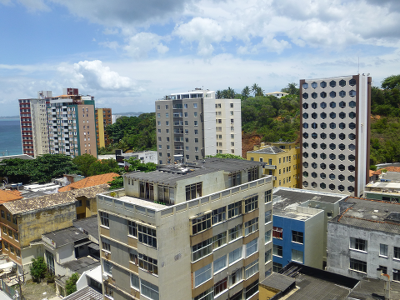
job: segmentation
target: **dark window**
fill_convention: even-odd
[[[303,113],[303,118],[306,119],[308,118],[308,114],[307,113]]]
[[[320,186],[321,189],[325,189],[326,188],[326,184],[325,183],[321,183]]]
[[[331,150],[335,150],[336,146],[336,144],[332,143],[329,145],[329,147]]]
[[[303,166],[304,168],[308,168],[308,163],[307,162],[303,162]]]
[[[345,189],[346,188],[342,185],[339,185],[338,187],[339,191],[344,191]]]
[[[336,159],[336,155],[334,153],[330,153],[332,154],[329,154],[329,158],[332,160]]]
[[[210,213],[203,215],[203,216],[192,219],[192,226],[193,234],[196,234],[205,230],[206,230],[211,227],[211,213]]]
[[[336,113],[332,112],[331,112],[329,116],[330,116],[331,119],[335,119],[336,117]]]
[[[321,159],[326,159],[326,154],[325,153],[321,153],[320,155]]]
[[[307,181],[303,181],[303,185],[304,187],[308,187],[308,182]]]
[[[302,243],[302,245],[304,240],[303,236],[303,232],[293,231],[292,232],[292,241],[298,243]]]
[[[316,86],[318,86],[316,82],[313,82],[311,85],[313,89],[314,87],[314,89],[318,87]]]
[[[355,156],[352,154],[351,155],[350,154],[348,158],[350,161],[354,161],[355,160]]]
[[[322,88],[325,88],[327,85],[328,84],[324,81],[323,80],[320,84],[321,89]]]
[[[332,122],[329,124],[329,126],[331,129],[335,129],[336,127],[336,123]]]
[[[336,82],[333,80],[332,81],[331,80],[329,84],[333,89],[336,85]]]
[[[345,129],[346,126],[345,123],[344,124],[343,122],[339,124],[339,128],[341,129]]]
[[[312,182],[311,186],[314,188],[318,187],[317,186],[316,182]]]
[[[346,107],[346,103],[343,101],[342,100],[339,104],[340,109],[341,108],[345,108]]]
[[[318,128],[318,124],[314,122],[314,124],[313,122],[311,127],[314,129],[317,129]]]
[[[344,97],[346,96],[346,92],[344,91],[340,91],[339,94],[339,96],[343,98]]]
[[[327,95],[326,92],[321,92],[320,94],[321,98],[326,98]],[[323,108],[325,108],[324,106]],[[321,105],[321,107],[322,107],[322,106]]]
[[[322,129],[326,129],[327,127],[326,122],[325,124],[324,122],[320,124],[320,126]]]
[[[325,143],[321,143],[320,145],[321,149],[325,150],[327,146],[326,145]]]
[[[348,189],[349,192],[354,192],[354,187],[353,186],[349,186]]]
[[[344,154],[340,154],[338,157],[341,161],[345,160],[345,155]]]
[[[317,97],[317,93],[313,92],[311,96],[312,96],[313,99],[316,99]]]
[[[303,95],[303,99],[308,99],[308,93],[303,93],[302,97]]]
[[[312,147],[313,149],[317,149],[318,146],[317,143],[312,143]]]
[[[356,91],[352,90],[349,92],[349,96],[351,97],[355,97],[356,95]]]
[[[351,129],[355,129],[356,127],[355,123],[351,122],[350,124],[349,122],[349,128]]]
[[[329,187],[332,191],[333,190],[335,189],[335,185],[334,184],[330,184]]]
[[[350,101],[349,103],[349,107],[352,108],[356,107],[356,102],[354,101]]]
[[[335,138],[336,140],[336,134],[334,133],[330,133],[330,136],[329,134],[330,139],[334,140]]]
[[[311,105],[312,108],[315,109],[317,108],[317,103],[313,102]]]
[[[138,238],[139,242],[146,244],[152,247],[157,248],[157,241],[156,234],[156,230],[145,226],[139,225],[138,226]]]
[[[321,163],[320,165],[321,169],[325,170],[326,168],[326,164],[325,163]],[[325,155],[325,157],[326,157],[326,156]]]
[[[343,151],[344,149],[345,151],[345,145],[343,144],[339,144],[339,147],[338,148]]]
[[[341,133],[338,135],[339,139],[344,140],[345,138],[345,134],[343,133]]]
[[[306,103],[304,103],[303,106],[304,109],[308,109],[308,104]]]
[[[338,178],[340,181],[344,181],[345,180],[345,176],[341,174],[341,175],[338,176]]]
[[[350,79],[349,82],[350,85],[353,86],[356,84],[356,80],[353,78],[354,79]]]
[[[248,172],[248,182],[253,181],[259,179],[258,167],[257,169],[257,167],[255,168],[249,169]]]
[[[358,260],[351,258],[350,259],[350,269],[352,269],[361,272],[367,273],[367,263],[363,261]]]
[[[349,136],[348,136],[350,140],[354,140],[355,138],[356,137],[354,133],[350,133]]]
[[[353,119],[356,117],[356,113],[354,112],[350,112],[349,115],[350,118]]]
[[[339,118],[344,119],[346,116],[347,115],[343,112],[340,112],[339,114]]]
[[[313,119],[316,119],[318,117],[317,113],[312,113],[312,115],[311,115]]]
[[[311,166],[312,166],[313,169],[316,169],[317,167],[317,163],[313,162]]]
[[[320,175],[321,179],[326,179],[326,174],[325,173],[321,173]]]
[[[308,143],[304,142],[303,145],[303,146],[305,149],[308,148],[309,144],[308,146]]]
[[[333,164],[330,164],[329,167],[331,170],[335,170],[336,168],[337,167]]]
[[[308,133],[303,133],[303,138],[307,139],[308,137]]]
[[[348,170],[351,172],[354,172],[355,171],[355,167],[353,165],[349,165],[351,166],[348,166]]]
[[[308,172],[304,171],[303,173],[303,177],[308,177]]]
[[[303,83],[302,87],[303,89],[307,89],[308,87],[308,83]]]
[[[332,101],[331,103],[330,101],[330,107],[332,108],[336,108],[336,103]]]
[[[315,139],[318,137],[317,133],[313,132],[312,134],[312,138]]]
[[[321,118],[324,119],[326,118],[327,114],[323,112],[323,113],[320,114]]]
[[[202,182],[198,182],[200,183],[196,183],[189,185],[188,184],[185,188],[186,192],[186,201],[194,199],[202,196]]]
[[[326,134],[325,133],[321,133],[320,136],[322,139],[326,139]]]
[[[314,178],[317,178],[317,173],[316,172],[312,172],[311,176]],[[316,187],[316,186],[315,185],[315,187]]]
[[[342,80],[339,81],[339,85],[342,87],[346,86],[346,81],[342,79]]]

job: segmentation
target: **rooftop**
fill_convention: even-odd
[[[92,236],[97,239],[98,239],[98,230],[97,215],[95,215],[90,217],[73,221],[73,225],[80,230],[87,234]]]
[[[79,241],[83,239],[87,239],[88,238],[87,234],[86,234],[82,232],[77,228],[73,226],[67,228],[55,231],[48,233],[42,235],[46,237],[55,243],[56,248]]]
[[[63,298],[65,300],[103,300],[104,297],[103,297],[102,293],[99,292],[89,286],[87,286]]]
[[[368,300],[385,299],[384,294],[385,296],[384,284],[385,282],[383,280],[366,278],[366,279],[360,281],[359,283],[348,296],[352,299]],[[391,281],[390,290],[390,299],[400,299],[400,284],[395,282]]]
[[[9,202],[3,204],[5,208],[9,210],[13,214],[19,214],[28,213],[34,211],[41,210],[73,203],[80,197],[93,198],[98,194],[108,191],[108,185],[104,184],[102,185],[74,190],[67,192],[57,193],[39,197],[26,199],[17,200]]]
[[[78,189],[106,184],[114,179],[114,177],[119,177],[120,175],[116,173],[106,173],[108,174],[103,174],[99,175],[91,176],[68,185],[59,189],[59,192],[64,192],[76,189]]]
[[[15,190],[4,190],[0,189],[0,204],[3,203],[10,201],[12,201],[22,199],[21,193],[19,191]]]
[[[274,146],[270,146],[265,148],[253,151],[249,151],[248,153],[252,153],[267,154],[276,154],[286,152],[278,147]]]
[[[78,272],[81,275],[86,271],[93,269],[100,265],[99,261],[88,256],[86,257],[82,257],[78,259],[64,263],[63,267],[70,269],[72,273]]]
[[[368,229],[390,233],[398,234],[400,229],[400,203],[393,203],[382,201],[350,197],[344,201],[352,205],[350,206],[339,215],[332,219],[330,222],[337,223]]]

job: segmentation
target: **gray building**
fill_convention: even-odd
[[[390,280],[400,282],[400,204],[381,201],[357,198],[348,198],[344,203],[343,212],[328,223],[328,271],[329,271],[359,279],[366,277],[371,278],[380,278],[377,269],[381,268],[382,273],[390,275]]]
[[[164,166],[155,171],[147,173],[135,172],[124,175],[124,189],[98,195],[99,226],[103,280],[103,292],[107,298],[120,299],[215,299],[258,299],[258,283],[271,273],[272,269],[270,236],[272,229],[272,176],[262,177],[264,163],[241,160],[234,160],[209,158],[191,164],[176,166]]]

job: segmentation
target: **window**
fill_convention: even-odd
[[[303,251],[299,251],[299,250],[292,249],[292,260],[298,262],[303,263]]]
[[[108,213],[100,212],[101,225],[107,227],[109,227],[109,215]]]
[[[242,184],[241,183],[241,173],[240,171],[238,172],[234,172],[228,175],[229,185],[231,187]]]
[[[212,215],[212,223],[215,224],[225,221],[226,217],[226,207],[222,207],[215,210],[213,210]]]
[[[255,239],[246,244],[246,257],[248,257],[256,252],[257,252],[258,244],[258,238]]]
[[[245,213],[247,213],[254,210],[258,208],[258,196],[258,195],[245,200]]]
[[[241,212],[242,202],[240,201],[229,205],[228,206],[228,219],[232,218],[241,214]]]
[[[7,212],[7,221],[11,221],[11,216],[9,212]]]
[[[258,218],[259,217],[255,218],[246,222],[245,223],[245,236],[246,236],[255,231],[258,230]]]
[[[388,245],[384,244],[380,244],[380,251],[379,255],[382,256],[383,256],[387,257],[388,255]]]
[[[351,237],[350,240],[350,248],[353,249],[363,251],[367,251],[367,241],[362,239],[354,238]]]
[[[128,229],[129,235],[137,237],[137,226],[135,222],[129,221],[128,222]]]
[[[202,196],[202,182],[198,182],[200,183],[196,183],[189,185],[188,185],[185,187],[186,191],[186,201],[194,199]]]
[[[303,232],[293,231],[292,232],[292,241],[295,242],[303,244]]]
[[[212,300],[214,299],[213,294],[214,290],[215,289],[211,288],[209,289],[195,297],[194,300]]]
[[[219,294],[223,292],[223,291],[227,289],[227,278],[225,278],[215,284],[214,287],[214,296]]]
[[[104,272],[105,272],[111,276],[112,276],[112,272],[113,266],[109,261],[103,260],[103,266]]]
[[[225,243],[226,245],[226,232],[224,232],[222,233],[217,235],[213,237],[213,248],[215,249],[224,245]]]
[[[212,264],[210,263],[204,267],[194,272],[195,282],[195,287],[197,287],[205,282],[210,279],[211,279],[212,275]]]
[[[265,203],[273,201],[272,200],[272,190],[269,190],[265,192]]]
[[[145,296],[153,300],[159,300],[159,290],[157,286],[146,281],[142,279],[141,280],[141,293]]]
[[[394,258],[399,259],[400,259],[400,247],[394,247]]]
[[[272,233],[271,235],[271,230],[267,231],[265,233],[265,243],[267,243],[271,241]]]
[[[350,258],[350,269],[351,269],[362,272],[367,273],[367,263],[363,261],[358,260]]]
[[[203,216],[192,219],[192,230],[193,234],[196,234],[205,230],[211,227],[211,213],[203,215]]]
[[[158,274],[157,260],[147,256],[139,253],[139,267],[148,271],[151,273]]]
[[[283,237],[283,229],[279,227],[275,227],[274,225],[273,230],[273,237],[275,238],[282,239]]]
[[[5,218],[5,213],[2,209],[1,211],[1,217],[4,218]]]
[[[273,255],[282,257],[283,255],[283,250],[282,246],[278,245],[275,245],[274,243],[273,248]]]
[[[105,239],[102,238],[102,249],[107,251],[109,252],[111,251],[111,247],[109,241]]]
[[[250,263],[246,266],[245,267],[245,278],[247,279],[253,275],[258,272],[259,268],[258,259]]]
[[[17,217],[15,216],[13,216],[13,223],[16,224],[17,224]]]
[[[197,108],[197,103],[193,103],[193,108]]]
[[[229,237],[229,241],[235,240],[236,239],[242,236],[242,224],[240,224],[228,230]]]
[[[211,238],[193,246],[192,249],[192,261],[195,261],[211,253],[212,251],[213,243],[213,239]]]
[[[157,248],[156,230],[145,226],[139,225],[138,226],[139,235],[138,238],[139,242],[141,242],[155,248]]]
[[[174,204],[174,188],[172,187],[160,185],[158,185],[158,200],[165,203],[170,204]]]
[[[17,232],[14,232],[14,238],[17,242],[19,238],[19,237]]]
[[[231,251],[229,254],[229,264],[231,264],[238,260],[242,258],[242,247],[240,247],[235,250]]]
[[[138,263],[138,255],[137,251],[133,249],[129,249],[129,253],[130,261],[131,262],[137,265]]]
[[[214,262],[214,274],[225,268],[227,265],[227,259],[226,255],[225,255],[220,258],[216,259]]]
[[[396,269],[393,269],[393,280],[396,281],[400,281],[400,270]]]
[[[248,171],[248,182],[253,181],[259,178],[258,175],[258,168],[256,167],[257,168],[253,168],[249,170]]]
[[[139,277],[135,274],[131,273],[130,275],[131,281],[131,287],[135,288],[135,289],[139,290]]]

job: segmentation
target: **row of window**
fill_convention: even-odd
[[[4,250],[8,251],[12,254],[14,254],[18,257],[21,257],[21,253],[19,249],[14,247],[13,245],[8,243],[8,242],[3,240],[3,246]],[[4,255],[4,252],[3,253]]]
[[[334,79],[329,82],[329,86],[333,88],[336,87],[337,83]],[[339,82],[339,86],[342,87],[346,86],[347,82],[346,80],[342,79]],[[356,85],[356,80],[352,78],[352,80],[351,78],[348,83],[351,87],[352,86]],[[320,82],[320,88],[325,88],[327,87],[327,83],[324,81]],[[318,87],[318,83],[316,82],[312,82],[311,85],[311,87],[315,89]],[[302,88],[304,89],[308,89],[309,85],[308,83],[303,83]]]
[[[300,263],[304,263],[304,258],[303,260],[304,255],[303,251],[292,249],[291,258],[292,261],[295,261]],[[274,256],[283,257],[283,246],[273,244],[273,254]]]
[[[347,177],[347,179],[349,182],[353,182],[355,181],[355,177],[352,175],[351,175]],[[346,179],[346,177],[342,174],[340,174],[337,178],[341,181],[347,180]],[[329,178],[330,180],[334,180],[336,179],[336,174],[331,173],[330,175],[329,173]],[[326,173],[320,173],[320,177],[321,179],[325,179],[327,178]],[[311,175],[312,178],[317,178],[318,176],[319,175],[315,172],[312,172]],[[308,172],[304,171],[303,173],[303,177],[307,178],[309,176]]]
[[[11,238],[15,237],[14,238],[17,242],[19,239],[19,237],[18,232],[15,231],[3,225],[3,234],[6,235],[8,234],[9,238],[13,239]]]
[[[340,191],[344,191],[345,190],[345,186],[343,185],[338,185],[337,189]],[[329,189],[333,191],[334,190],[336,189],[336,185],[334,184],[329,184]],[[322,189],[326,189],[327,187],[326,183],[320,183],[320,188]],[[306,188],[310,185],[309,184],[308,181],[303,181],[303,187]],[[347,189],[350,192],[354,192],[354,186],[348,186]],[[312,182],[311,185],[311,187],[316,188],[318,187],[318,184],[316,182]]]
[[[194,298],[194,300],[213,300],[215,295],[216,296],[220,294],[227,289],[228,281],[229,283],[229,288],[234,286],[243,280],[242,269],[240,269],[235,272],[229,276],[223,279],[214,285],[214,287],[210,288]],[[248,299],[252,297],[258,292],[258,279],[241,291],[233,295],[229,295],[229,300],[237,300]]]
[[[7,221],[11,222],[11,216],[10,212],[7,212],[5,217],[5,211],[3,210],[1,210],[1,218],[3,219],[7,219]],[[12,222],[15,224],[17,224],[17,217],[15,216],[13,216],[13,218]]]
[[[314,109],[316,109],[318,108],[318,104],[315,102],[314,102],[309,105],[308,103],[303,103],[302,107],[304,108],[302,109],[307,109],[310,107]],[[346,108],[347,105],[345,101],[340,101],[337,105],[341,108]],[[356,102],[352,100],[352,101],[349,102],[348,105],[350,108],[355,108],[356,106]],[[336,102],[332,101],[329,103],[329,107],[332,108],[336,108],[337,104]],[[324,109],[327,107],[327,103],[326,102],[322,102],[319,104],[322,109]]]
[[[331,129],[336,129],[337,125],[336,123],[332,122],[328,124]],[[346,124],[342,122],[338,124],[338,128],[343,129],[344,129],[346,128]],[[356,124],[353,122],[352,122],[348,124],[348,125],[350,129],[354,129],[356,128]],[[313,122],[310,126],[312,127],[310,128],[317,129],[318,127],[318,123]],[[322,122],[319,126],[322,128],[320,129],[325,129],[327,128],[327,124],[324,122]],[[309,128],[309,124],[307,123],[303,123],[303,125],[302,125],[304,129],[308,129]]]
[[[334,160],[337,158],[341,161],[344,161],[346,158],[347,157],[343,154],[339,154],[337,157],[335,153],[331,153],[330,155],[329,153],[329,159]],[[352,162],[355,160],[355,155],[351,154],[349,155],[348,156],[348,160]],[[310,155],[313,159],[317,159],[318,158],[318,154],[314,152]],[[321,152],[320,157],[324,161],[327,157],[326,153],[322,153]],[[316,169],[317,167],[317,163],[313,162],[311,165],[312,168]],[[304,168],[308,168],[309,165],[308,162],[304,162],[303,165]],[[327,168],[325,163],[321,163],[320,166],[323,169]],[[304,152],[303,155],[304,158],[308,158],[309,156],[307,152]],[[338,149],[342,150],[341,147]]]
[[[304,240],[304,232],[292,231],[292,242],[303,244]],[[274,226],[273,229],[273,237],[279,239],[283,239],[283,228],[278,227]],[[267,239],[266,240],[267,242]]]
[[[335,91],[331,91],[330,93],[329,91],[329,97],[332,98],[336,98],[337,96],[337,94]],[[347,93],[351,97],[355,97],[356,96],[356,92],[355,90],[351,90]],[[344,98],[347,94],[345,91],[344,92],[343,90],[339,92],[338,95],[342,98]],[[316,92],[314,92],[310,94],[313,99],[317,99],[318,98],[318,94]],[[303,93],[301,97],[305,100],[309,98],[309,94],[307,93]],[[321,92],[319,96],[324,99],[327,97],[327,93],[325,92]]]
[[[329,137],[331,140],[335,140],[337,136],[335,133],[331,133],[330,132]],[[314,132],[311,134],[311,138],[314,139],[318,139],[318,134]],[[308,139],[309,137],[309,133],[306,132],[302,134],[304,139]],[[344,140],[345,138],[345,134],[341,133],[338,135],[339,139]],[[321,133],[320,136],[321,139],[325,139],[327,138],[327,134],[325,133]],[[348,147],[351,150],[355,150],[355,145],[353,144],[349,144]],[[308,143],[306,143],[305,146],[309,147],[308,146]],[[352,136],[355,140],[355,135],[353,135]],[[323,143],[322,146],[324,146]],[[302,144],[304,145],[304,143]]]
[[[183,108],[187,109],[189,104],[185,103],[182,108],[182,104],[174,104],[173,107],[175,109],[179,109]],[[182,99],[187,98],[189,98],[189,95],[182,95]],[[198,93],[199,97],[190,97],[193,98],[199,98],[203,97],[203,94],[199,94]],[[193,108],[197,108],[198,104],[197,103],[193,103]],[[161,105],[157,105],[157,109],[161,109]],[[169,109],[169,105],[165,105],[165,109]],[[191,94],[193,96],[197,94]],[[178,96],[180,96],[179,94]],[[232,105],[231,107],[233,107]]]
[[[334,112],[329,113],[329,115],[330,119],[335,119],[337,116],[337,114],[340,119],[344,119],[346,118],[346,114],[345,112],[341,112],[338,114]],[[354,112],[349,112],[348,115],[348,117],[352,119],[356,118],[356,113]],[[323,112],[321,113],[320,114],[320,118],[325,119],[327,118],[327,113]],[[311,118],[316,119],[318,118],[318,114],[314,112],[314,113],[311,114]],[[303,119],[307,119],[309,118],[309,114],[307,113],[303,113]]]
[[[188,125],[189,121],[174,121],[174,126],[183,126],[184,123],[184,125]],[[194,121],[193,124],[194,126],[198,126],[198,121]],[[160,126],[161,126],[161,121],[157,121],[157,125]],[[166,121],[166,126],[169,126],[170,121]]]
[[[346,149],[346,145],[342,143],[341,143],[338,145],[334,143],[330,143],[329,145],[329,149],[334,150],[337,148],[342,151]],[[327,144],[325,143],[321,143],[320,145],[319,143],[319,147],[323,150],[327,149]],[[317,142],[316,144],[315,142],[311,144],[311,147],[314,149],[318,149],[318,145]],[[309,144],[306,142],[303,143],[303,148],[306,149],[309,147]],[[304,158],[304,153],[308,153],[306,155],[307,158],[309,153],[305,152],[304,151],[303,156]],[[314,153],[312,154],[315,156],[318,154]],[[325,154],[323,159],[327,158]],[[321,157],[322,159],[322,154]],[[312,157],[315,158],[317,157]],[[352,156],[354,156],[353,154]],[[355,136],[354,137],[355,139]],[[349,147],[350,149],[350,146]]]
[[[340,164],[337,169],[342,172],[346,170],[346,167],[342,164]],[[336,165],[334,164],[329,164],[329,169],[333,171],[336,170]],[[355,167],[352,165],[351,165],[347,167],[348,171],[353,172],[355,171]],[[324,170],[326,169],[326,165],[325,163],[321,163],[320,166],[320,168]],[[317,165],[315,162],[311,164],[312,168],[317,169]],[[313,171],[312,176],[313,178],[317,178],[319,176],[314,172]],[[303,174],[304,177],[308,177],[308,175],[309,175],[307,171],[304,171]],[[321,173],[320,176],[324,179],[326,178],[325,173]],[[302,164],[308,167],[308,163],[306,162]],[[332,157],[336,156],[332,154]],[[329,157],[333,160],[334,158]],[[334,179],[336,178],[332,178],[330,179]]]

